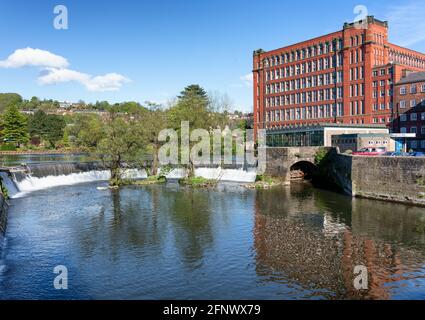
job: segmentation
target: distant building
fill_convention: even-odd
[[[332,146],[339,148],[340,152],[352,151],[353,152],[359,151],[360,149],[369,147],[374,148],[385,148],[387,151],[392,152],[396,151],[395,148],[395,141],[391,138],[389,133],[380,133],[360,134],[352,134],[332,135]]]
[[[414,73],[406,73],[404,77],[395,85],[395,100],[394,119],[392,128],[394,133],[407,134],[405,133],[416,134],[416,138],[411,138],[407,140],[407,150],[411,149],[417,151],[425,151],[425,72],[416,72]]]
[[[65,101],[63,102],[59,102],[59,108],[64,109],[69,109],[74,105],[70,102]]]
[[[271,51],[255,50],[253,56],[253,89],[254,121],[255,129],[278,130],[281,126],[310,125],[317,123],[372,124],[390,125],[392,121],[394,84],[399,81],[406,70],[420,72],[425,70],[425,54],[390,43],[388,39],[388,23],[370,16],[358,23],[344,23],[342,30]]]
[[[316,124],[300,126],[286,126],[286,127],[270,129],[267,134],[267,146],[274,147],[298,147],[321,146],[332,147],[332,137],[344,134],[376,134],[389,135],[389,129],[385,126],[372,124],[368,125],[335,124],[329,123],[319,123],[321,124]]]

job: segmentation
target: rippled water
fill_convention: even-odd
[[[77,299],[316,299],[357,298],[380,299],[425,299],[425,210],[421,208],[345,197],[334,193],[315,189],[303,184],[269,190],[247,190],[235,184],[222,184],[215,191],[187,189],[171,183],[164,186],[126,187],[119,191],[97,191],[105,183],[91,183],[37,191],[11,202],[8,227],[0,258],[0,298],[5,299],[18,298]],[[360,292],[353,287],[355,265],[366,265],[369,271],[369,290]],[[69,290],[55,291],[53,267],[64,264],[69,270]]]

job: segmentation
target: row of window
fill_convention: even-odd
[[[298,108],[295,108],[283,110],[278,110],[270,111],[266,113],[266,122],[277,122],[290,121],[301,120],[318,119],[335,117],[335,115],[339,117],[343,116],[343,112],[344,112],[342,103],[338,103],[335,108],[335,104],[331,104]]]
[[[374,48],[374,60],[373,65],[375,66],[379,66],[385,64],[385,55],[384,50],[376,48],[375,50]]]
[[[401,100],[400,103],[400,108],[402,109],[407,107],[409,103],[409,101],[403,100]],[[410,101],[410,108],[413,108],[419,104],[417,100],[415,99],[411,100]],[[423,105],[425,104],[425,97],[420,103]]]
[[[403,133],[418,133],[418,128],[415,126],[411,127],[409,129],[405,127],[400,128],[400,132]],[[420,129],[420,133],[423,134],[425,134],[425,126],[422,126]]]
[[[365,114],[364,101],[362,100],[360,101],[354,101],[350,102],[350,115],[363,115]]]
[[[266,85],[266,94],[271,94],[287,92],[295,90],[313,88],[318,87],[335,84],[335,73],[328,73],[326,74],[322,74],[315,76],[308,77],[275,83],[270,84]],[[343,79],[343,75],[342,71],[338,71],[336,75],[336,83],[342,83]]]
[[[319,71],[330,69],[337,67],[341,67],[343,64],[343,60],[342,55],[338,55],[336,60],[332,57],[328,57],[295,65],[288,66],[283,68],[277,68],[266,72],[266,81],[281,79],[291,77],[298,75],[312,73]]]
[[[373,93],[373,98],[376,99],[379,97],[383,97],[388,96],[390,97],[393,96],[393,90],[391,89],[387,89],[389,90],[374,90]]]
[[[392,80],[388,79],[389,80],[373,81],[373,87],[377,87],[379,86],[383,87],[387,84],[389,86],[393,85],[392,84]]]
[[[382,118],[373,118],[373,123],[376,124],[383,124],[392,122],[392,120],[389,116],[387,119],[384,117],[380,117]]]
[[[360,97],[364,96],[364,85],[363,83],[361,84],[350,85],[350,97]]]
[[[408,144],[409,144],[409,149],[415,149],[420,147],[421,149],[425,149],[425,140],[410,140]]]
[[[325,89],[286,95],[279,96],[266,98],[266,108],[284,106],[293,105],[305,103],[324,101],[329,101],[343,98],[343,87],[339,87],[337,88]]]
[[[342,144],[357,144],[357,139],[352,139],[332,138],[332,143],[333,145]],[[376,145],[378,146],[387,145],[389,144],[388,140],[382,140],[384,141],[378,140],[370,140],[369,142],[368,140],[368,145]]]
[[[361,49],[357,49],[359,50],[352,50],[350,53],[350,64],[354,64],[365,61],[364,60],[364,51]]]
[[[418,91],[418,86],[416,84],[412,84],[409,90],[410,94],[416,94]],[[401,87],[400,88],[400,95],[406,95],[408,91],[408,90],[407,86],[403,86]],[[422,93],[425,93],[425,84],[424,84],[420,86],[420,89]]]
[[[388,68],[388,70],[383,68],[379,70],[373,70],[373,74],[372,72],[373,77],[384,76],[388,73],[388,74],[392,74],[393,72],[393,68],[391,67],[392,68]]]
[[[389,59],[391,63],[398,63],[400,64],[412,66],[412,67],[425,68],[425,60],[416,56],[416,57],[392,50],[390,50],[389,53]]]
[[[274,57],[264,59],[263,62],[265,67],[271,67],[283,64],[301,60],[325,54],[339,50],[341,50],[343,47],[342,39],[340,39],[333,44],[329,42],[324,44],[319,44],[311,46],[307,48],[300,49],[290,52],[283,53],[280,55],[272,56]]]
[[[410,121],[418,121],[419,118],[419,116],[421,121],[425,121],[425,112],[423,112],[419,114],[417,113],[410,113],[409,115],[405,114],[401,114],[400,117],[400,121],[402,122],[406,122],[409,117]]]
[[[351,68],[350,71],[350,79],[351,81],[356,80],[360,80],[364,78],[364,67],[359,67],[357,68]]]
[[[391,102],[387,102],[389,103],[379,103],[381,104],[375,103],[373,105],[373,111],[386,110],[386,109],[388,110],[392,110],[393,106],[393,103]]]

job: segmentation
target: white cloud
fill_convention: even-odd
[[[425,41],[425,6],[422,0],[414,0],[405,4],[392,6],[388,7],[386,14],[386,18],[389,22],[390,26],[390,32],[392,37],[391,41],[392,41],[403,46],[410,46],[420,42]]]
[[[251,73],[245,75],[240,77],[240,80],[247,86],[252,86],[253,84],[253,74]]]
[[[19,49],[15,50],[6,60],[0,61],[0,68],[19,68],[29,66],[47,67],[60,68],[66,68],[69,64],[67,60],[63,57],[54,54],[44,50],[29,48]]]
[[[68,69],[64,69],[48,68],[43,73],[38,79],[39,84],[44,85],[48,85],[67,82],[77,82],[85,86],[88,91],[97,92],[112,91],[116,91],[120,89],[123,84],[130,81],[130,80],[123,76],[119,74],[115,73],[111,73],[101,76],[96,76],[94,77],[91,75]]]
[[[124,83],[130,82],[130,80],[124,76],[117,73],[110,73],[99,76],[95,76],[85,73],[69,69],[68,70],[69,63],[65,58],[44,50],[29,48],[22,49],[18,49],[7,58],[6,60],[0,61],[0,68],[20,68],[28,66],[39,67],[43,69],[38,79],[38,83],[42,85],[48,85],[69,82],[76,82],[81,84],[89,91],[95,92],[116,91],[120,89]]]

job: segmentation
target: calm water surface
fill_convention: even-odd
[[[213,191],[187,189],[172,183],[163,186],[129,187],[116,191],[98,191],[97,187],[105,183],[89,183],[39,191],[11,201],[7,233],[0,254],[0,298],[47,299],[320,299],[360,298],[377,299],[425,299],[425,210],[421,208],[359,199],[354,200],[334,193],[315,189],[303,184],[269,190],[247,190],[237,185],[223,184]],[[366,265],[369,271],[369,290],[360,292],[353,289],[353,270],[356,265]],[[53,268],[58,265],[66,265],[69,272],[69,290],[58,291],[53,288]]]

